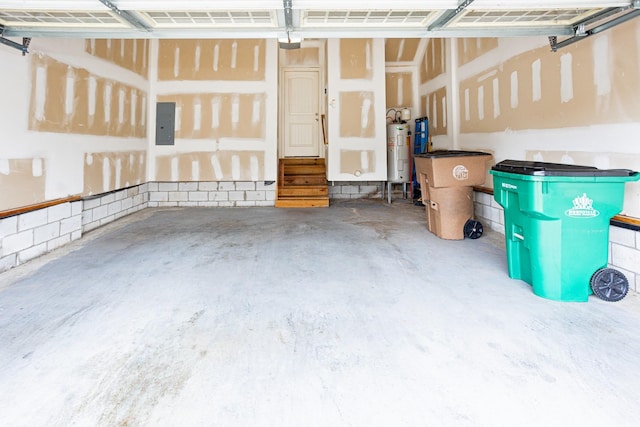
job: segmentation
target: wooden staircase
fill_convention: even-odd
[[[328,187],[326,177],[326,167],[324,159],[320,158],[287,158],[279,160],[279,179],[275,207],[287,208],[329,207]]]

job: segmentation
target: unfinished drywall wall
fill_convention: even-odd
[[[385,61],[387,64],[392,63],[412,63],[416,60],[416,56],[421,39],[411,38],[401,38],[397,39],[385,39]]]
[[[23,57],[19,52],[9,49],[0,49],[0,89],[6,102],[0,103],[3,137],[0,141],[0,165],[4,165],[0,174],[1,206],[6,209],[15,208],[69,196],[86,194],[94,185],[85,185],[85,161],[88,153],[129,153],[146,149],[146,97],[148,80],[131,70],[87,52],[87,41],[80,39],[48,39],[36,38],[31,42],[29,55]],[[144,176],[145,165],[137,165],[133,174],[137,177]],[[118,184],[124,186],[127,180],[123,174]],[[108,189],[115,189],[115,171],[114,180]]]
[[[266,40],[254,39],[194,40],[195,39],[175,40],[161,40],[158,47],[157,74],[158,79],[162,81],[184,80],[219,81],[264,81],[266,76],[265,67],[266,61]]]
[[[330,39],[327,44],[328,76],[328,142],[328,179],[342,181],[386,179],[386,153],[385,86],[384,39]]]
[[[29,129],[34,131],[117,136],[142,138],[146,136],[146,92],[113,79],[101,77],[83,68],[79,68],[54,59],[41,52],[30,55],[31,65],[31,89],[29,119]]]
[[[430,135],[435,136],[447,135],[448,130],[447,105],[447,92],[445,86],[433,92],[425,95],[421,96],[421,109],[424,113],[425,116],[429,118],[429,129]]]
[[[459,107],[460,115],[458,149],[483,149],[493,151],[496,162],[508,158],[592,165],[603,168],[617,168],[640,169],[640,148],[635,137],[640,131],[640,44],[640,20],[633,20],[552,53],[546,40],[530,39],[497,39],[495,43],[487,43],[485,47],[498,44],[458,68],[459,98],[454,101]],[[628,183],[626,187],[624,213],[636,217],[640,217],[640,183]]]
[[[308,46],[293,50],[281,49],[280,52],[280,67],[297,67],[301,66],[312,67],[316,67],[320,66],[321,55],[320,46]]]
[[[406,106],[413,107],[414,102],[413,98],[414,86],[413,77],[414,73],[410,72],[399,72],[387,71],[385,80],[386,94],[386,104],[387,108]]]
[[[3,195],[0,198],[0,211],[7,210],[17,207],[30,205],[41,202],[45,199],[46,166],[44,160],[40,158],[26,159],[4,159],[0,158],[0,193]]]
[[[156,160],[156,181],[173,182],[200,181],[260,181],[264,173],[264,151],[221,151],[219,152],[195,152],[158,156]]]
[[[278,59],[277,42],[273,40],[243,39],[235,40],[185,40],[154,40],[151,44],[151,65],[152,87],[155,102],[175,102],[175,144],[171,146],[157,146],[153,143],[155,136],[150,134],[148,179],[164,181],[199,181],[274,180],[277,174],[277,83]],[[314,57],[311,49],[296,59],[304,61]],[[151,117],[155,118],[155,111],[151,111]]]
[[[88,195],[98,194],[122,188],[125,188],[143,183],[146,175],[146,151],[133,151],[131,152],[114,152],[86,153],[84,165],[84,189],[83,194]]]
[[[369,80],[373,77],[372,50],[372,43],[371,39],[340,39],[340,78],[344,80],[351,79],[364,79]]]
[[[227,137],[242,138],[258,138],[263,139],[265,135],[265,93],[246,94],[238,93],[199,93],[195,94],[184,94],[162,95],[157,97],[157,102],[176,102],[176,122],[175,137],[190,139],[215,139]]]
[[[477,58],[498,47],[498,38],[461,38],[457,39],[458,47],[458,65],[463,65]]]
[[[432,38],[426,44],[420,69],[420,79],[421,83],[425,83],[446,72],[445,53],[445,43],[444,39]]]
[[[90,54],[113,63],[121,67],[132,71],[144,77],[148,77],[148,57],[149,39],[87,39],[85,42],[85,51]]]

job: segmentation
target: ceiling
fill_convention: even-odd
[[[639,0],[435,0],[181,0],[0,0],[0,35],[24,37],[202,38],[287,38],[376,37],[394,38],[524,36],[529,35],[560,36],[580,36],[601,24],[620,17],[634,18],[640,11]]]

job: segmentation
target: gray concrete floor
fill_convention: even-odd
[[[443,241],[426,231],[423,210],[401,199],[389,205],[372,200],[335,203],[328,209],[290,210],[268,208],[147,210],[103,228],[64,249],[0,275],[0,424],[10,426],[399,426],[640,426],[640,304],[635,294],[618,303],[606,303],[592,297],[588,303],[559,303],[535,297],[526,283],[508,279],[502,237],[489,233],[479,240]]]

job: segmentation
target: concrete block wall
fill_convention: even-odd
[[[342,199],[365,198],[380,198],[382,186],[387,182],[373,181],[347,182],[343,181],[339,182],[333,182],[329,181],[329,195],[330,199]]]
[[[149,200],[148,207],[241,207],[274,206],[276,195],[276,183],[236,181],[238,182],[152,182],[148,183]]]
[[[621,271],[628,278],[630,289],[640,292],[640,231],[614,226],[610,226],[609,264],[613,267]]]
[[[21,264],[80,238],[82,234],[82,200],[68,202],[37,210],[0,219],[0,272]]]
[[[489,229],[504,234],[504,209],[494,200],[493,195],[482,192],[474,191],[474,209],[475,217],[481,221],[485,229]]]
[[[637,231],[616,226],[610,226],[609,233],[609,266],[622,272],[628,278],[630,290],[640,293],[640,231]],[[474,191],[474,210],[476,219],[482,222],[484,227],[498,232],[504,235],[504,211],[502,207],[496,203],[492,195],[486,193]]]
[[[150,185],[145,183],[140,185],[83,199],[82,222],[82,229],[84,233],[109,223],[147,207],[149,198],[148,187]]]

